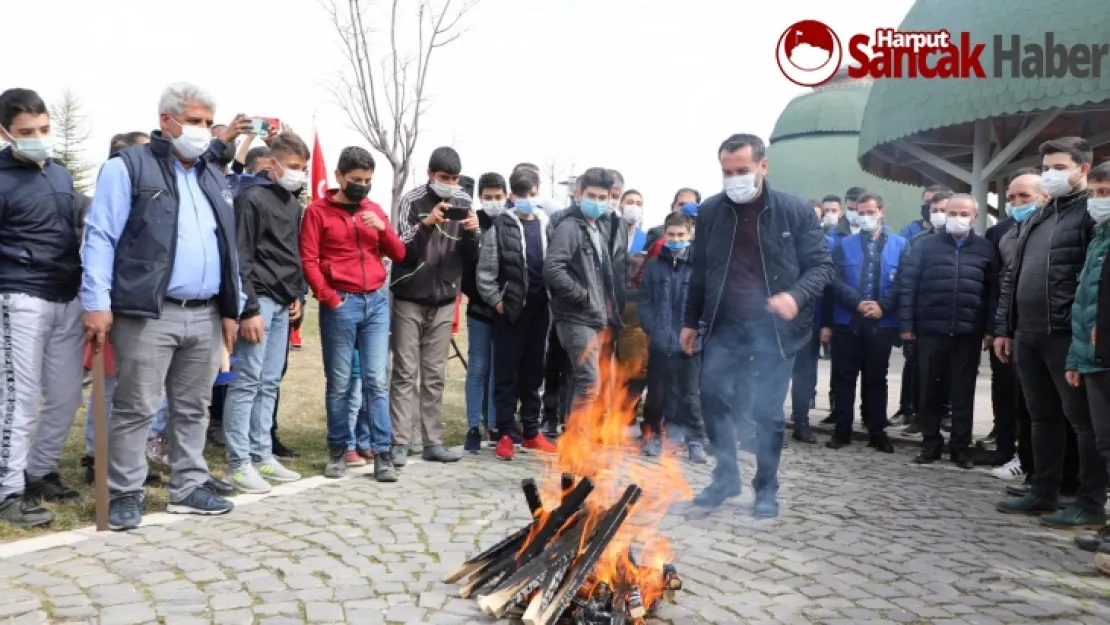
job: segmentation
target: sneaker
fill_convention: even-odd
[[[456,451],[447,449],[442,445],[433,445],[424,447],[422,454],[422,458],[426,461],[432,462],[449,463],[457,462],[462,458],[461,454]]]
[[[479,453],[481,449],[481,433],[479,429],[475,427],[476,428],[470,428],[467,433],[464,444],[464,450],[471,453]]]
[[[692,499],[692,505],[697,507],[706,508],[716,508],[723,504],[727,499],[739,496],[742,488],[738,485],[727,485],[721,482],[713,481],[696,496]]]
[[[406,467],[409,448],[407,445],[393,445],[390,452],[391,457],[395,468],[400,469]]]
[[[272,452],[274,457],[285,459],[292,459],[299,458],[300,454],[296,450],[287,447],[274,435],[272,438]]]
[[[375,454],[373,459],[374,467],[374,477],[376,481],[388,483],[396,482],[398,478],[393,459],[389,452],[380,452]]]
[[[162,435],[148,439],[146,447],[146,453],[148,461],[152,463],[168,466],[168,459],[166,449],[166,440]]]
[[[109,529],[113,531],[121,531],[134,529],[140,526],[142,519],[142,503],[141,498],[138,494],[121,495],[111,500],[109,506],[109,517],[108,521]]]
[[[940,429],[945,432],[951,432],[952,428],[952,417],[951,413],[949,413],[942,418],[940,426]]]
[[[792,438],[797,441],[808,444],[815,444],[819,441],[810,427],[804,427],[800,428],[796,427],[792,434]]]
[[[688,448],[688,457],[690,462],[697,464],[706,464],[708,461],[708,456],[701,442],[694,441],[689,443]]]
[[[1102,544],[1110,542],[1110,526],[1104,526],[1094,533],[1078,535],[1074,538],[1075,545],[1083,551],[1091,552],[1095,552]]]
[[[269,493],[272,487],[259,473],[253,465],[249,462],[244,462],[229,468],[228,479],[233,486],[241,492],[249,494],[262,494]]]
[[[1021,478],[1024,476],[1019,456],[1015,455],[1008,463],[1000,467],[991,470],[991,474],[995,477],[1002,480],[1009,481]]]
[[[919,424],[915,421],[908,426],[902,430],[901,434],[904,436],[917,438],[922,436],[921,428],[920,428]]]
[[[835,425],[837,420],[835,416],[831,415],[820,421],[820,424],[825,425]]]
[[[226,438],[222,426],[209,426],[207,429],[207,444],[218,447],[226,447]]]
[[[643,442],[642,451],[642,455],[646,457],[656,457],[660,456],[662,451],[661,440],[656,436],[652,436]]]
[[[64,504],[71,503],[79,503],[82,499],[79,493],[62,485],[58,474],[52,472],[40,478],[36,479],[25,473],[25,487],[24,498],[33,502],[44,501]]]
[[[892,427],[902,427],[910,424],[914,418],[914,413],[912,409],[906,408],[900,408],[897,412],[888,419],[889,425]]]
[[[350,467],[361,467],[367,465],[367,460],[355,450],[346,451],[345,457],[347,466]]]
[[[271,457],[270,459],[254,464],[254,468],[262,478],[269,481],[281,483],[295,482],[301,479],[302,475],[285,467],[275,458]]]
[[[372,461],[374,457],[373,453],[370,449],[358,448],[356,446],[356,453],[368,463]]]
[[[997,504],[996,509],[1001,512],[1008,514],[1021,514],[1031,516],[1038,516],[1050,514],[1057,512],[1058,506],[1056,501],[1044,499],[1035,495],[1030,492],[1022,497],[1003,501]]]
[[[208,516],[220,515],[228,513],[234,508],[234,504],[202,487],[194,489],[186,498],[175,502],[171,500],[168,505],[166,511],[172,514],[188,514]]]
[[[752,514],[753,517],[766,519],[775,518],[779,515],[779,508],[774,494],[767,492],[756,493]]]
[[[560,434],[558,422],[557,420],[547,420],[544,425],[543,432],[544,436],[550,439],[554,439],[558,438]]]
[[[513,460],[515,456],[515,446],[510,436],[506,435],[500,438],[495,448],[495,456],[501,460]]]
[[[18,527],[28,528],[48,525],[54,521],[55,517],[54,513],[41,507],[37,503],[18,494],[14,494],[0,501],[0,519]]]
[[[1054,514],[1042,517],[1040,523],[1045,526],[1060,529],[1075,529],[1098,530],[1106,526],[1106,516],[1104,510],[1089,510],[1073,505]]]
[[[558,450],[557,446],[546,438],[541,432],[534,437],[529,439],[524,439],[521,447],[542,454],[556,454]]]
[[[337,479],[345,476],[347,469],[347,459],[348,451],[343,447],[330,448],[329,455],[329,459],[324,470],[324,476],[328,478]]]
[[[228,497],[234,495],[237,491],[236,487],[227,481],[219,479],[214,476],[210,475],[202,487],[214,494],[223,497]]]

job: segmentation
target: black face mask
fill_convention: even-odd
[[[923,221],[930,221],[931,206],[931,202],[926,202],[921,205],[921,217]]]
[[[343,190],[345,196],[354,203],[360,202],[367,197],[371,189],[371,185],[362,185],[351,182],[347,182]]]

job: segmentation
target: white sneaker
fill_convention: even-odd
[[[227,480],[239,490],[242,492],[250,494],[264,494],[270,492],[271,488],[270,484],[263,478],[251,463],[247,462],[234,467],[230,468]]]
[[[254,463],[254,468],[261,477],[267,480],[281,483],[292,482],[300,480],[302,476],[298,473],[286,468],[274,457],[262,462]]]
[[[1016,455],[1008,463],[1000,467],[992,469],[991,472],[995,477],[1006,481],[1014,480],[1023,477],[1024,475],[1019,457]]]

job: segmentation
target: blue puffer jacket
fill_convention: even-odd
[[[691,261],[693,250],[689,247],[685,253],[677,255],[664,245],[659,255],[647,263],[645,269],[639,309],[642,327],[649,336],[651,350],[673,355],[681,352],[680,334],[682,329],[689,283],[693,270]]]

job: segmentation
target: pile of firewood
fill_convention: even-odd
[[[673,566],[667,565],[660,571],[644,571],[633,563],[636,570],[619,570],[615,580],[599,580],[594,574],[594,569],[642,493],[638,485],[628,485],[619,500],[599,515],[588,516],[584,505],[595,485],[590,478],[575,479],[565,473],[562,477],[563,494],[558,507],[545,512],[535,480],[524,480],[522,487],[534,520],[497,544],[467,561],[444,579],[446,583],[464,582],[459,595],[464,598],[477,594],[477,602],[485,614],[500,618],[505,615],[520,616],[526,625],[603,625],[640,623],[654,606],[645,606],[637,582],[644,573],[662,576],[661,584],[670,595],[682,586]]]

